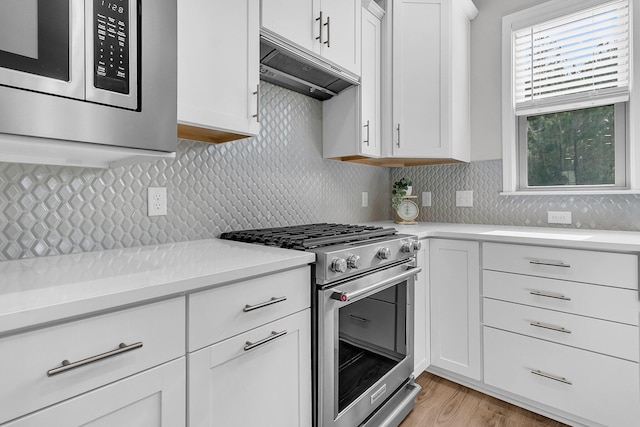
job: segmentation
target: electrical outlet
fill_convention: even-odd
[[[553,224],[572,224],[571,212],[556,211],[548,211],[548,223]]]
[[[456,206],[459,207],[472,207],[473,205],[473,193],[472,189],[467,191],[456,191]]]
[[[148,216],[162,216],[167,215],[167,196],[166,187],[148,187]]]
[[[362,192],[362,207],[368,207],[368,192]]]
[[[421,197],[423,207],[430,207],[432,204],[431,196],[431,192],[422,192],[422,199]]]

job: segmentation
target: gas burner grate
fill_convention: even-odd
[[[393,228],[386,228],[375,226],[323,223],[281,227],[245,230],[226,232],[219,236],[223,239],[262,244],[266,245],[292,249],[303,250],[332,245],[372,239],[392,235],[398,232]]]

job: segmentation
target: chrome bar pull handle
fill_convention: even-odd
[[[330,47],[330,18],[328,15],[326,23],[324,24],[327,28],[327,30],[326,34],[327,38],[324,44],[326,44],[329,49]]]
[[[397,143],[397,147],[400,148],[400,123],[398,123],[397,128],[397,138],[398,136]]]
[[[350,318],[352,319],[363,323],[370,322],[370,320],[365,318],[353,315],[349,315]]]
[[[548,298],[561,299],[559,300],[571,301],[571,298],[567,297],[564,295],[560,294],[556,294],[548,292],[544,292],[536,290],[530,291],[531,296],[532,295],[539,296]]]
[[[314,39],[318,40],[320,43],[324,43],[322,41],[322,33],[323,25],[322,21],[323,15],[321,10],[319,16],[319,17],[314,20],[319,22],[319,36]]]
[[[244,351],[248,351],[255,348],[265,344],[271,341],[281,337],[287,334],[287,330],[284,330],[280,332],[273,331],[270,333],[272,334],[267,337],[261,340],[254,342],[246,341],[246,345],[243,347]]]
[[[570,264],[567,264],[563,262],[544,261],[542,260],[533,259],[529,261],[530,264],[534,265],[549,266],[554,267],[571,268]]]
[[[569,330],[563,327],[557,326],[535,321],[531,322],[530,321],[530,325],[534,327],[542,328],[551,330],[564,333],[571,334],[571,330]]]
[[[256,113],[251,117],[256,118],[256,122],[260,123],[260,85],[258,84],[254,93],[253,91],[253,95],[256,95]]]
[[[83,366],[108,358],[133,350],[143,347],[143,342],[138,342],[133,344],[127,345],[123,343],[119,344],[118,348],[101,354],[84,359],[74,362],[69,362],[69,360],[63,360],[60,366],[47,371],[47,376],[52,376],[58,374]]]
[[[560,382],[565,384],[572,385],[572,382],[563,377],[561,377],[549,374],[539,370],[531,370],[530,372],[535,375],[536,375],[556,381]]]
[[[282,297],[273,297],[269,300],[258,304],[252,305],[247,304],[243,309],[243,312],[249,312],[258,309],[262,308],[278,303],[288,300],[287,299],[286,295]]]
[[[366,138],[366,140],[362,142],[365,143],[366,143],[368,147],[370,145],[369,136],[370,135],[369,130],[370,126],[370,122],[368,119],[366,125],[362,126],[365,127],[367,129]]]

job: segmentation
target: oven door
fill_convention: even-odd
[[[84,99],[85,87],[85,30],[85,0],[1,0],[0,5],[0,85],[29,90],[78,99]]]
[[[399,389],[403,387],[412,374],[413,364],[414,279],[420,268],[415,268],[412,260],[339,284],[334,287],[319,291],[318,306],[318,370],[317,374],[318,426],[351,427],[360,425],[391,397]]]

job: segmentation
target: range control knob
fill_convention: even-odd
[[[348,268],[355,269],[359,269],[361,264],[360,260],[360,256],[356,255],[349,255],[347,259],[347,264]]]
[[[415,250],[413,242],[410,241],[402,243],[401,250],[403,253],[407,253],[411,254],[414,253],[414,249]]]
[[[418,240],[414,240],[413,243],[413,247],[415,251],[419,251],[421,249],[422,245],[420,241]]]
[[[390,249],[386,247],[383,247],[379,249],[377,253],[377,257],[382,260],[389,259],[391,256],[391,251]]]
[[[347,268],[347,261],[342,258],[337,257],[333,258],[329,267],[331,271],[339,273],[343,273],[346,272]]]

